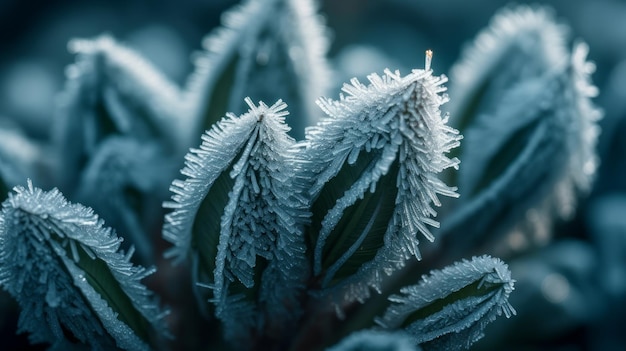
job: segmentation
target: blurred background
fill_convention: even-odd
[[[626,161],[626,54],[626,0],[554,0],[532,2],[553,7],[557,18],[571,27],[571,38],[585,40],[590,46],[589,59],[598,65],[592,79],[601,92],[594,102],[604,110],[599,149],[601,164],[592,195],[580,203],[577,215],[572,221],[560,224],[554,243],[538,251],[517,258],[510,263],[518,284],[511,301],[520,314],[515,319],[495,324],[487,330],[487,337],[474,349],[559,350],[626,350]],[[46,140],[49,136],[54,100],[64,86],[66,66],[74,60],[67,50],[67,41],[73,38],[90,38],[107,32],[135,49],[158,67],[172,80],[182,85],[192,70],[191,56],[200,49],[201,39],[219,24],[220,14],[236,2],[232,0],[109,0],[105,1],[49,0],[1,0],[0,5],[0,125],[17,126],[32,138]],[[335,70],[336,88],[352,77],[363,79],[367,74],[388,68],[406,71],[424,66],[424,50],[434,50],[433,68],[436,74],[447,73],[464,48],[488,22],[496,10],[506,5],[505,1],[487,0],[325,0],[319,5],[333,36],[329,56]],[[16,327],[14,318],[0,318],[1,337],[14,334]]]

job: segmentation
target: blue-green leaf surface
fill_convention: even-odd
[[[22,310],[19,321],[19,330],[29,332],[32,343],[46,342],[60,348],[67,342],[81,342],[93,349],[106,350],[115,346],[128,350],[148,350],[158,335],[166,334],[162,312],[155,302],[152,294],[140,281],[154,271],[130,264],[132,250],[126,253],[119,250],[121,239],[109,228],[103,227],[103,221],[93,214],[92,210],[81,205],[68,203],[57,189],[45,192],[29,184],[27,188],[17,186],[3,205],[0,223],[0,283],[17,301]]]

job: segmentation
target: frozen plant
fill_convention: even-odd
[[[505,263],[489,254],[510,255],[507,238],[549,232],[551,220],[572,214],[577,196],[587,190],[594,171],[598,113],[589,100],[596,92],[588,79],[593,67],[586,61],[587,47],[581,42],[568,51],[564,26],[556,23],[547,9],[521,6],[503,9],[453,69],[450,96],[446,94],[447,76],[434,74],[428,49],[423,69],[369,74],[367,84],[355,79],[344,85],[338,99],[327,98],[331,73],[326,58],[328,33],[312,0],[248,0],[224,14],[222,26],[209,35],[186,86],[173,85],[146,60],[109,36],[70,42],[78,61],[68,68],[68,80],[55,114],[54,155],[44,154],[45,145],[31,144],[32,155],[53,160],[39,163],[10,152],[11,144],[0,142],[0,190],[6,196],[0,216],[0,284],[20,305],[19,332],[28,332],[32,343],[48,343],[54,349],[101,349],[374,350],[459,350],[471,348],[497,316],[513,317],[517,310],[508,302],[516,281]],[[34,185],[50,182],[61,190],[44,191]],[[159,235],[172,245],[160,251]],[[160,308],[156,296],[161,296],[168,308]],[[158,269],[145,269],[138,265],[158,265]]]

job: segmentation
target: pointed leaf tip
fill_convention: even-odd
[[[241,116],[229,115],[204,134],[199,149],[192,149],[186,158],[185,168],[181,172],[187,176],[186,180],[172,182],[173,200],[165,205],[176,210],[167,215],[163,236],[175,245],[167,254],[180,260],[190,256],[194,258],[195,283],[212,287],[199,292],[203,299],[208,299],[216,305],[215,314],[225,323],[226,339],[246,342],[252,330],[259,327],[262,319],[270,323],[298,314],[296,299],[308,272],[302,228],[306,216],[306,203],[300,194],[303,187],[293,173],[298,167],[295,158],[294,140],[286,134],[288,129],[284,122],[286,104],[279,100],[269,108],[263,101],[256,106],[250,98],[245,98],[250,110]],[[263,306],[264,310],[258,310],[257,303]]]
[[[392,303],[383,316],[375,320],[383,329],[393,329],[400,328],[411,334],[415,342],[419,344],[426,350],[446,350],[450,348],[456,349],[460,347],[466,348],[482,337],[484,327],[498,316],[503,314],[508,318],[516,313],[508,301],[514,283],[507,265],[500,260],[486,256],[481,256],[459,262],[423,277],[417,285],[401,288],[401,295],[393,295],[389,299]]]
[[[421,234],[429,240],[434,239],[427,226],[439,226],[432,218],[436,213],[433,206],[440,206],[438,195],[456,196],[455,189],[447,186],[436,175],[446,168],[456,167],[458,160],[448,158],[445,154],[458,145],[461,138],[456,130],[446,125],[447,116],[441,116],[440,106],[447,101],[443,84],[446,80],[445,76],[434,77],[431,70],[414,70],[406,76],[387,70],[382,77],[375,74],[368,77],[370,84],[364,85],[355,79],[343,87],[344,94],[339,100],[321,99],[317,102],[328,117],[315,126],[307,129],[304,154],[311,161],[303,176],[313,182],[310,191],[313,215],[311,226],[307,229],[310,242],[314,243],[314,273],[321,277],[322,288],[331,291],[340,286],[353,292],[345,300],[363,299],[369,295],[369,287],[378,288],[381,277],[401,267],[406,259],[419,256],[417,235]]]

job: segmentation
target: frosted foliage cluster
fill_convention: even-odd
[[[483,256],[459,262],[440,271],[432,271],[428,276],[424,276],[418,284],[401,289],[401,295],[394,295],[389,298],[393,304],[389,307],[382,318],[377,318],[376,322],[385,329],[403,328],[410,333],[418,344],[429,343],[427,349],[445,350],[456,345],[463,345],[467,348],[482,336],[485,326],[499,315],[504,314],[508,317],[516,313],[507,300],[512,291],[514,281],[511,277],[507,265],[498,259]],[[413,319],[413,314],[419,315],[425,308],[435,312]],[[455,296],[448,304],[444,304],[444,299]]]
[[[0,274],[2,286],[17,299],[23,310],[20,316],[20,328],[31,333],[33,342],[49,342],[59,347],[65,338],[62,327],[70,331],[74,337],[96,349],[107,349],[114,345],[129,350],[147,350],[147,344],[135,334],[136,332],[118,318],[119,311],[115,311],[115,303],[102,296],[92,284],[100,285],[96,281],[104,278],[87,269],[95,267],[86,261],[100,261],[104,263],[114,279],[105,284],[117,284],[130,301],[139,315],[161,333],[166,333],[162,319],[164,315],[152,299],[152,293],[138,282],[153,271],[129,263],[132,251],[126,254],[118,250],[121,241],[89,208],[68,203],[56,188],[47,193],[29,183],[28,188],[18,187],[3,204],[0,237]]]
[[[371,163],[324,217],[314,253],[314,273],[319,274],[322,268],[322,255],[326,240],[347,208],[363,197],[366,191],[374,192],[381,179],[387,175],[392,167],[398,167],[398,178],[390,181],[398,188],[394,212],[384,238],[384,246],[377,254],[374,260],[363,265],[356,279],[346,279],[352,291],[350,299],[367,297],[367,285],[378,286],[383,272],[387,275],[403,265],[404,260],[412,256],[419,257],[417,233],[432,241],[433,237],[427,226],[438,226],[438,222],[431,218],[437,214],[432,205],[439,206],[438,194],[456,197],[455,189],[444,184],[436,175],[444,169],[457,166],[459,160],[447,158],[446,153],[458,145],[461,138],[456,130],[446,125],[447,116],[442,117],[439,107],[448,100],[443,84],[446,80],[445,76],[434,77],[431,70],[414,70],[408,75],[403,77],[397,72],[386,71],[384,76],[373,75],[369,76],[370,85],[364,85],[355,79],[343,88],[344,93],[339,100],[321,99],[317,102],[329,117],[321,121],[317,126],[307,129],[306,147],[309,154],[316,161],[311,172],[317,176],[310,192],[314,199],[322,192],[325,184],[339,173],[342,168],[354,163],[365,155],[375,155]]]

